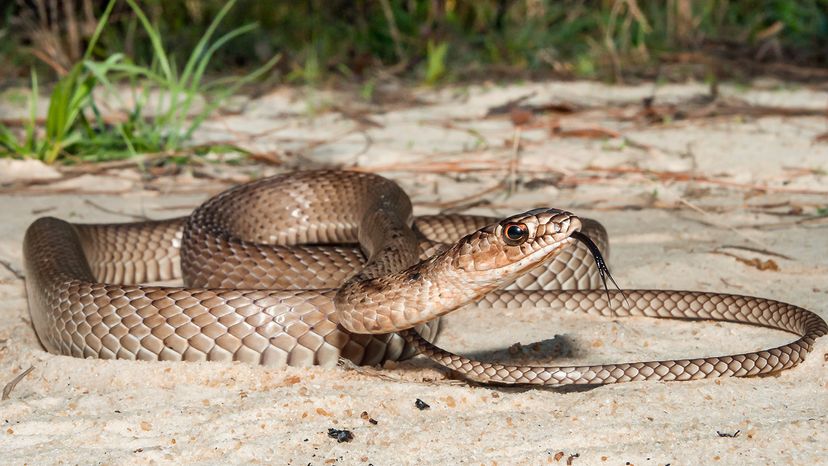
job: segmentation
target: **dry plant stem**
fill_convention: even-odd
[[[0,397],[0,401],[4,401],[10,398],[11,393],[14,389],[28,374],[32,372],[35,368],[34,366],[30,366],[30,367],[22,372],[4,386],[2,392],[2,397]]]
[[[84,204],[88,205],[96,209],[106,213],[117,215],[130,218],[134,220],[141,221],[145,221],[150,220],[147,216],[140,214],[132,214],[110,209],[99,204],[89,199],[85,199]]]
[[[406,62],[407,60],[401,44],[401,37],[390,5],[388,0],[380,0],[381,5],[388,25],[390,34],[394,43],[395,51],[400,62]]]
[[[522,133],[520,125],[515,128],[512,145],[512,155],[509,166],[508,183],[509,189],[508,194],[511,195],[516,192],[518,182],[517,175],[520,163],[521,141],[521,135]]]
[[[25,275],[14,266],[10,262],[6,260],[0,259],[0,265],[12,274],[16,279],[21,280],[25,280]]]
[[[716,226],[727,230],[742,238],[763,248],[768,249],[770,248],[770,246],[746,234],[731,226],[723,224],[713,219],[709,213],[687,200],[682,198],[679,202],[694,211],[702,215],[707,219],[709,223]]]

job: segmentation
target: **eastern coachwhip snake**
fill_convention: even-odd
[[[795,306],[760,298],[699,292],[631,290],[622,295],[596,288],[598,275],[588,248],[571,236],[581,229],[606,249],[605,231],[599,224],[556,209],[538,209],[500,221],[484,217],[451,215],[413,218],[409,198],[395,183],[378,176],[353,172],[311,171],[277,176],[242,185],[213,197],[187,218],[126,224],[76,225],[53,218],[38,218],[25,233],[24,250],[30,313],[39,339],[49,352],[74,356],[152,360],[234,360],[267,365],[335,365],[341,356],[361,365],[408,356],[412,348],[476,381],[542,384],[596,384],[640,380],[683,380],[722,376],[752,376],[796,366],[828,328],[820,316]],[[739,322],[785,330],[800,336],[793,343],[752,353],[694,359],[576,367],[520,367],[477,362],[441,350],[427,341],[436,335],[439,316],[472,302],[491,307],[552,306],[598,314]],[[135,284],[180,278],[185,287],[166,287]]]

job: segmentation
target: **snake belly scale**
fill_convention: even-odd
[[[484,382],[543,384],[608,383],[638,380],[684,380],[723,376],[748,376],[779,371],[799,364],[828,327],[818,315],[793,305],[760,298],[685,291],[634,290],[608,293],[603,290],[589,249],[571,237],[578,230],[593,239],[606,254],[608,242],[602,225],[557,209],[537,209],[502,220],[479,216],[451,215],[413,217],[410,199],[394,182],[376,175],[343,171],[309,171],[281,175],[242,185],[216,195],[185,218],[124,224],[74,224],[48,217],[36,220],[25,233],[24,250],[30,313],[39,339],[49,352],[80,357],[198,361],[240,361],[271,366],[335,365],[342,357],[361,365],[408,357],[416,351],[471,379]],[[680,360],[569,367],[513,366],[475,361],[445,351],[434,345],[440,316],[471,303],[496,309],[538,305],[609,316],[634,316],[739,322],[784,330],[799,337],[787,345],[751,353]],[[137,284],[183,278],[182,288]]]

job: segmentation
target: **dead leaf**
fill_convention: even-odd
[[[533,114],[531,111],[519,108],[513,108],[510,113],[510,119],[514,126],[523,126],[529,123],[533,118]]]

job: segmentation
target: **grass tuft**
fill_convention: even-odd
[[[92,54],[107,24],[116,1],[110,0],[100,19],[84,55],[54,87],[49,98],[50,102],[44,130],[37,130],[35,110],[39,91],[36,72],[32,72],[31,112],[22,135],[0,124],[0,156],[37,159],[51,164],[58,160],[77,161],[98,161],[124,158],[144,153],[166,152],[173,153],[183,148],[206,118],[244,85],[261,77],[277,63],[279,55],[244,76],[227,78],[208,83],[203,80],[213,55],[229,42],[256,29],[256,24],[248,24],[235,28],[211,41],[219,25],[237,1],[231,0],[220,10],[195,46],[181,71],[176,67],[174,57],[165,49],[162,35],[134,0],[126,0],[152,44],[152,55],[149,66],[137,64],[122,53],[114,53],[102,61],[91,60]],[[126,118],[115,121],[106,121],[100,108],[100,98],[115,100],[126,112]],[[205,101],[201,108],[197,110],[196,103],[202,97]],[[132,102],[125,102],[123,98],[125,88]]]

